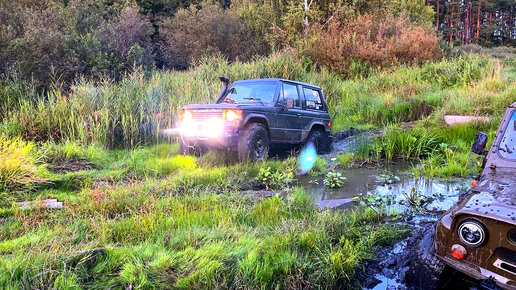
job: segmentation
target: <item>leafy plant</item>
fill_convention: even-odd
[[[281,189],[285,187],[289,187],[294,179],[293,173],[289,171],[287,172],[282,172],[279,170],[274,171],[269,167],[260,167],[257,177],[257,179],[260,185],[268,190],[276,190]]]
[[[414,187],[408,193],[406,192],[402,192],[405,197],[408,204],[409,205],[418,208],[422,208],[432,200],[426,196],[422,194]]]
[[[346,177],[342,176],[343,175],[339,172],[328,172],[324,180],[324,185],[331,188],[338,188],[342,187],[347,179]]]
[[[388,184],[392,184],[400,181],[401,180],[400,177],[388,172],[384,174],[379,174],[378,177],[380,179],[384,182]]]

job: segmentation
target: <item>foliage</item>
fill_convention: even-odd
[[[393,184],[400,181],[401,180],[399,176],[395,175],[394,174],[390,172],[386,172],[386,173],[378,175],[378,178],[387,184]]]
[[[9,139],[0,135],[0,192],[9,189],[17,188],[20,189],[20,187],[29,184],[34,175],[38,170],[38,159],[34,143],[24,141],[19,138],[13,139]]]
[[[405,197],[408,204],[409,205],[419,209],[424,208],[425,204],[429,203],[430,201],[429,197],[426,196],[422,194],[414,187],[409,191],[411,192],[402,192]]]
[[[40,5],[35,2],[1,1],[0,36],[2,47],[0,54],[0,74],[17,75],[26,80],[35,80],[39,86],[49,87],[51,83],[68,84],[78,75],[84,75],[100,77],[106,75],[116,79],[135,65],[150,68],[152,63],[150,39],[152,31],[150,22],[140,14],[137,7],[129,1],[123,5],[108,5],[95,0],[71,1],[67,6],[61,1],[46,1]]]
[[[293,172],[289,171],[283,172],[280,170],[274,170],[276,171],[271,170],[271,167],[260,167],[257,177],[259,184],[268,190],[273,189],[271,190],[276,190],[284,188],[290,186],[294,178]]]
[[[327,66],[344,75],[353,75],[357,70],[356,66],[364,66],[365,70],[361,68],[357,72],[363,71],[368,72],[368,67],[391,66],[399,63],[412,64],[421,64],[438,58],[441,54],[437,36],[421,27],[413,27],[403,16],[398,18],[370,15],[362,15],[351,21],[343,22],[332,20],[326,27],[319,25],[312,26],[309,32],[311,40],[308,45],[307,51],[315,62]]]
[[[180,9],[176,14],[174,18],[168,18],[162,22],[159,32],[162,37],[164,42],[161,48],[164,60],[168,66],[180,69],[184,69],[188,68],[191,62],[196,62],[200,60],[204,57],[220,54],[232,61],[246,61],[252,56],[258,54],[253,49],[259,45],[254,44],[250,32],[238,15],[231,10],[225,10],[217,4],[204,4],[200,6],[191,6],[187,9]]]
[[[413,131],[405,131],[395,126],[390,126],[385,129],[384,135],[376,139],[377,152],[380,152],[387,160],[391,160],[396,157],[411,158],[425,158],[431,155],[440,145],[439,138],[423,131],[411,130]]]
[[[308,173],[308,175],[313,176],[321,176],[325,175],[328,170],[328,162],[325,158],[317,157],[317,159],[314,165],[310,170]]]
[[[353,164],[356,158],[355,154],[353,153],[342,153],[344,154],[339,154],[336,158],[339,165],[339,166],[344,167],[351,167]]]
[[[342,187],[347,179],[346,177],[342,176],[343,175],[339,172],[328,172],[323,182],[325,186],[329,187],[330,188],[338,188]]]

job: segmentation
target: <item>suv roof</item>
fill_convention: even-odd
[[[300,85],[307,86],[316,89],[321,90],[321,87],[311,84],[299,81],[290,80],[286,79],[278,78],[263,78],[261,79],[252,79],[240,80],[233,82],[235,83],[252,82],[271,81],[277,81],[293,83]]]

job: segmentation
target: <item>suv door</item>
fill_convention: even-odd
[[[282,83],[282,85],[277,104],[277,113],[270,128],[272,141],[284,143],[301,143],[302,128],[303,126],[301,116],[303,112],[301,106],[300,94],[296,85],[288,83]],[[294,108],[287,110],[285,108],[287,98],[291,98],[294,99]]]
[[[314,122],[326,125],[329,121],[328,111],[323,100],[322,92],[320,90],[308,87],[302,87],[302,93],[304,105],[305,112],[302,116],[303,136],[302,137],[303,139],[307,137],[310,131],[311,127]]]

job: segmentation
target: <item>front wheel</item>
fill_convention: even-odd
[[[415,252],[410,259],[409,268],[406,274],[405,279],[414,289],[439,289],[441,278],[445,265],[436,255],[434,246],[435,230],[433,226],[428,229],[418,245]]]
[[[259,123],[250,123],[244,130],[238,141],[238,157],[240,161],[261,161],[267,159],[270,147],[270,142],[267,130],[265,126]]]
[[[307,139],[307,143],[311,143],[314,144],[318,154],[322,154],[327,153],[330,151],[330,140],[327,133],[319,129],[311,131]]]

